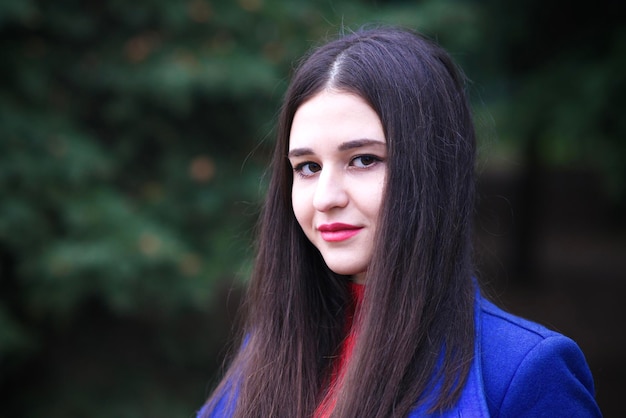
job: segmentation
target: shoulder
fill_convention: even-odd
[[[594,398],[594,390],[592,377],[582,351],[574,341],[563,335],[538,324],[516,316],[504,311],[485,299],[479,299],[479,339],[482,373],[488,406],[493,416],[550,416],[593,417],[601,415]]]
[[[514,315],[503,310],[485,298],[478,299],[480,314],[481,340],[483,347],[483,354],[490,356],[496,361],[500,359],[508,361],[525,356],[530,349],[547,339],[556,338],[565,342],[568,338],[539,324]],[[491,347],[499,350],[487,350]]]

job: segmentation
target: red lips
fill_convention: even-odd
[[[323,239],[328,242],[338,242],[346,240],[354,236],[359,233],[362,227],[341,223],[333,223],[331,224],[324,224],[319,226],[318,229],[320,232]]]

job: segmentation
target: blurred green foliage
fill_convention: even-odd
[[[623,118],[626,33],[611,21],[612,17],[582,9],[574,17],[584,24],[566,23],[558,2],[521,1],[514,3],[450,0],[402,1],[157,0],[81,2],[77,1],[5,0],[0,3],[0,373],[2,416],[189,417],[204,399],[228,328],[225,317],[223,284],[245,280],[252,251],[251,235],[264,187],[264,177],[277,109],[295,59],[326,37],[374,21],[412,26],[439,40],[461,64],[470,78],[481,132],[499,136],[489,151],[523,152],[532,143],[546,164],[567,164],[580,160],[601,170],[616,198],[624,200],[625,123]]]

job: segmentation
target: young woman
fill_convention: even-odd
[[[266,203],[260,222],[258,253],[247,300],[247,318],[240,347],[222,381],[197,416],[203,417],[297,417],[548,416],[601,416],[594,398],[593,382],[582,352],[571,339],[504,312],[483,298],[472,275],[471,231],[474,197],[475,134],[461,74],[444,50],[418,34],[398,28],[378,28],[355,32],[313,50],[298,66],[284,99]]]

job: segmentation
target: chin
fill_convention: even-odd
[[[354,276],[363,273],[364,271],[363,269],[353,268],[347,268],[344,266],[339,266],[336,268],[331,267],[333,266],[328,266],[330,270],[339,275],[348,276]]]

